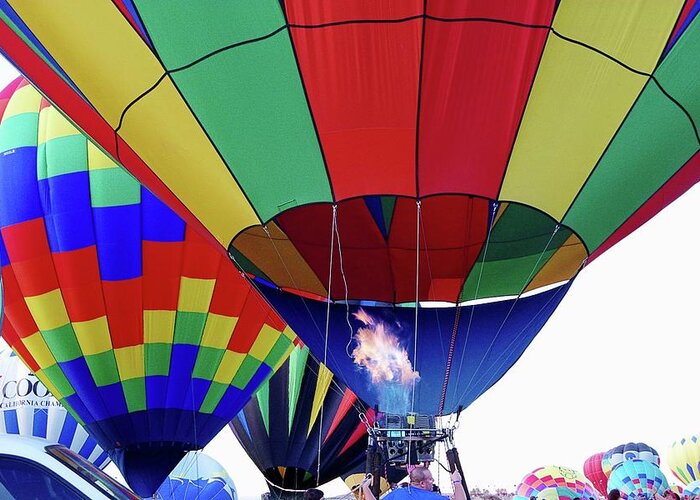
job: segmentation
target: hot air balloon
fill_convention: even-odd
[[[643,497],[649,499],[653,499],[655,492],[662,496],[668,488],[668,484],[665,476],[661,471],[658,466],[651,462],[639,459],[632,459],[623,461],[613,469],[608,482],[608,490],[619,489],[622,499]]]
[[[524,476],[520,483],[516,488],[515,497],[519,499],[528,499],[532,496],[538,496],[539,493],[549,488],[564,488],[574,492],[576,496],[583,498],[597,498],[598,494],[596,493],[595,488],[580,472],[566,467],[558,466],[544,466],[536,469]]]
[[[31,437],[37,437],[65,445],[100,468],[104,468],[110,461],[108,455],[84,429],[51,394],[48,390],[24,364],[14,352],[0,341],[0,423],[0,434],[15,434]]]
[[[189,452],[179,463],[159,488],[154,498],[173,500],[237,500],[237,493],[233,481],[226,471],[217,461],[205,454],[196,452]]]
[[[307,488],[312,488],[360,468],[364,470],[367,445],[367,425],[359,418],[365,414],[367,423],[373,423],[374,413],[331,373],[326,366],[312,357],[307,347],[297,346],[288,359],[267,382],[262,385],[247,405],[230,423],[233,433],[266,479],[274,497],[299,498]]]
[[[687,496],[691,498],[700,495],[700,480],[696,480],[686,485],[683,489],[683,495]]]
[[[685,485],[695,481],[700,480],[700,446],[698,435],[689,435],[673,442],[669,451],[667,460],[669,468],[674,475]]]
[[[580,494],[569,488],[565,487],[557,486],[559,487],[549,487],[542,490],[537,493],[536,498],[539,500],[573,500],[580,499]]]
[[[64,112],[184,218],[204,231],[246,271],[270,286],[264,293],[318,358],[329,352],[328,367],[369,405],[379,404],[382,394],[348,354],[358,348],[359,308],[387,326],[421,378],[411,393],[409,410],[442,415],[467,406],[497,381],[521,355],[564,296],[577,272],[696,183],[700,175],[697,63],[700,27],[690,1],[621,3],[539,0],[500,3],[459,0],[357,0],[323,5],[299,0],[174,5],[150,0],[94,0],[73,8],[46,8],[27,1],[9,0],[1,4],[0,49]]]
[[[669,487],[669,489],[677,494],[682,499],[684,495],[684,489],[683,487],[676,484],[671,484],[670,482]]]
[[[601,467],[604,474],[609,478],[612,471],[625,460],[639,459],[647,461],[657,466],[660,464],[660,459],[656,450],[645,443],[631,443],[621,444],[607,451],[601,460]]]
[[[603,471],[601,462],[604,456],[604,452],[600,452],[593,455],[584,461],[583,472],[586,477],[602,495],[607,495],[607,487],[608,477]]]
[[[5,319],[2,336],[52,393],[108,452],[134,490],[143,496],[151,495],[187,451],[201,448],[236,415],[253,393],[291,351],[294,335],[233,266],[183,221],[82,135],[27,83],[18,79],[0,95],[0,237],[0,259],[5,290]]]

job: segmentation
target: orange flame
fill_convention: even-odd
[[[398,338],[385,323],[378,321],[361,308],[353,316],[365,325],[359,329],[355,335],[355,339],[358,344],[352,353],[354,363],[365,368],[369,373],[373,383],[389,382],[395,384],[408,385],[420,379],[419,373],[414,371],[406,350],[400,343]]]

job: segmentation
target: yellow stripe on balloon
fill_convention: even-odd
[[[144,310],[143,314],[144,322],[144,343],[159,343],[172,344],[173,340],[176,317],[176,311],[166,310]]]
[[[45,108],[40,111],[40,127],[39,144],[45,143],[53,139],[64,137],[77,135],[83,137],[79,130],[69,121],[54,107],[50,106]]]
[[[84,93],[90,102],[110,124],[113,128],[118,126],[122,111],[126,106],[154,84],[165,71],[154,55],[147,50],[143,41],[112,2],[89,0],[53,0],[49,2],[27,2],[20,0],[11,0],[12,6],[33,33],[52,55],[59,65]]]
[[[15,91],[8,103],[2,116],[2,122],[12,117],[26,113],[35,113],[39,111],[42,97],[31,85],[25,85],[25,86]]]
[[[22,339],[26,349],[30,352],[37,363],[43,370],[56,364],[56,361],[40,332],[37,332]]]
[[[214,376],[213,381],[229,385],[232,381],[246,356],[246,354],[234,352],[235,351],[226,350]]]
[[[307,431],[307,437],[309,436],[322,406],[333,378],[332,372],[323,364],[319,364],[319,369],[312,407],[312,408]]]
[[[180,280],[180,285],[178,303],[178,311],[188,312],[207,313],[210,305],[216,280],[212,279],[205,279],[189,278],[183,276]]]
[[[34,372],[37,377],[42,383],[51,393],[56,399],[61,399],[65,397],[44,373],[42,369],[41,369]]]
[[[130,346],[122,348],[114,349],[114,353],[119,374],[121,380],[126,380],[136,378],[143,378],[145,374],[144,365],[144,344],[139,344],[141,345]]]
[[[545,264],[533,278],[530,283],[524,291],[527,292],[554,283],[562,282],[573,278],[583,264],[588,255],[584,246],[576,235],[571,235],[567,240],[548,260]]]
[[[238,321],[238,317],[233,317],[209,313],[207,317],[202,338],[200,342],[202,346],[210,347],[220,349],[225,349],[230,339],[230,335],[233,331]]]
[[[556,219],[561,220],[649,78],[635,73],[593,50],[550,34],[547,42],[506,173],[499,199],[519,202],[538,208]],[[648,72],[654,67],[672,29],[678,12],[679,1],[665,2],[612,2],[590,1],[563,2],[557,11],[553,27],[558,33],[581,41],[595,48],[608,51],[636,69]]]
[[[63,300],[60,289],[56,289],[41,295],[30,297],[25,297],[25,301],[39,329],[43,331],[51,330],[65,325],[70,323]]]
[[[280,336],[280,332],[272,327],[266,324],[261,329],[255,341],[249,350],[249,354],[260,361],[264,360],[272,349]]]
[[[93,170],[115,168],[120,168],[111,157],[106,154],[92,142],[88,140],[87,144],[88,162],[88,170]]]
[[[112,349],[112,346],[107,317],[103,316],[89,321],[73,322],[73,328],[79,345],[84,355],[89,355],[98,354]]]

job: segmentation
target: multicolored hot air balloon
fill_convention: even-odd
[[[665,476],[661,471],[658,466],[648,460],[636,459],[625,460],[613,469],[608,482],[608,490],[619,489],[622,499],[633,498],[645,498],[650,500],[654,498],[655,492],[662,496],[668,488],[668,483]]]
[[[307,0],[266,0],[177,4],[147,0],[92,0],[74,8],[48,7],[20,0],[1,2],[0,49],[75,122],[190,223],[197,224],[246,271],[272,286],[264,293],[319,359],[328,349],[328,367],[368,404],[380,403],[381,394],[347,354],[357,349],[357,305],[389,326],[419,376],[409,408],[421,413],[446,414],[467,406],[502,377],[518,359],[562,299],[579,270],[677,198],[700,178],[698,123],[700,119],[700,26],[692,1],[616,2],[565,0],[524,0],[516,2],[476,2],[465,0],[402,0],[326,2],[322,9]]]
[[[536,496],[537,500],[573,500],[580,499],[580,494],[570,488],[558,486],[556,487],[548,487],[543,490],[538,492]]]
[[[217,461],[205,454],[196,452],[189,452],[179,463],[159,488],[154,498],[173,500],[237,500],[238,496],[233,481],[226,471]]]
[[[604,472],[602,466],[602,460],[605,454],[602,451],[589,457],[584,463],[583,468],[583,472],[586,477],[602,495],[607,495],[607,487],[608,477]]]
[[[70,124],[26,82],[18,79],[0,94],[0,260],[5,291],[5,319],[2,336],[44,384],[108,452],[134,490],[143,496],[151,495],[187,451],[201,448],[235,416],[262,382],[279,366],[290,352],[295,336],[228,260]]]
[[[388,492],[396,485],[402,481],[407,477],[407,471],[405,467],[402,467],[386,464],[381,472],[379,491],[381,496]],[[357,466],[354,470],[346,474],[342,474],[341,477],[354,496],[359,500],[361,500],[362,495],[361,490],[361,483],[366,477],[366,464],[362,463]]]
[[[674,475],[685,485],[695,481],[700,480],[700,444],[698,435],[689,435],[673,442],[669,451],[667,460],[669,468]]]
[[[332,374],[325,365],[312,357],[306,347],[298,346],[292,352],[289,358],[267,382],[263,384],[243,410],[230,423],[233,433],[266,479],[274,497],[296,498],[308,488],[316,487],[365,465],[367,444],[367,427],[360,417],[363,413],[371,425],[375,414]]]
[[[657,466],[660,466],[660,457],[656,450],[650,446],[644,443],[631,443],[621,444],[607,451],[601,460],[601,467],[604,474],[609,477],[613,470],[625,460],[641,459],[649,462]]]
[[[0,340],[0,434],[14,434],[31,437],[37,437],[65,445],[98,467],[103,469],[109,462],[109,456],[87,432],[51,394],[48,390],[22,362],[14,352]]]
[[[594,487],[583,474],[573,469],[559,466],[544,466],[536,469],[524,476],[520,483],[516,488],[515,495],[519,500],[528,499],[532,496],[538,496],[539,493],[549,488],[563,488],[574,492],[578,497],[585,498],[597,498],[598,495]]]

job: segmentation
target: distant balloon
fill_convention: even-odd
[[[683,494],[689,496],[691,496],[700,495],[700,480],[696,480],[686,485],[684,489],[683,490]]]
[[[700,439],[698,435],[690,435],[673,442],[668,453],[668,466],[672,473],[685,485],[700,479]]]
[[[154,498],[158,499],[179,500],[237,500],[237,493],[233,481],[224,468],[216,460],[200,452],[189,452],[174,469],[158,490]]]
[[[679,495],[680,498],[682,499],[684,495],[684,487],[676,484],[669,484],[669,489]]]
[[[603,457],[601,463],[602,469],[606,476],[610,477],[611,472],[619,465],[626,460],[640,459],[651,463],[659,467],[660,461],[659,455],[655,449],[644,443],[631,443],[621,444],[607,451]]]
[[[583,471],[584,474],[598,491],[603,495],[607,495],[607,486],[608,478],[602,468],[602,460],[604,456],[604,452],[599,452],[590,457],[584,462]]]
[[[517,487],[515,493],[516,497],[520,497],[528,499],[532,496],[537,496],[539,493],[547,488],[554,488],[559,487],[571,490],[579,497],[591,498],[597,498],[598,494],[595,488],[583,474],[573,469],[559,466],[546,466],[535,469],[525,476]],[[556,493],[547,493],[553,495]]]
[[[633,499],[642,497],[652,500],[655,493],[663,495],[669,486],[666,478],[658,466],[651,462],[637,458],[623,461],[613,469],[608,482],[608,491],[615,489],[619,490],[622,498],[629,498]]]
[[[53,442],[63,444],[100,468],[105,467],[110,461],[108,455],[88,433],[52,395],[44,385],[8,346],[0,340],[0,434],[15,434],[23,436],[43,438]]]
[[[579,493],[567,487],[558,486],[556,487],[549,487],[537,493],[536,500],[573,500],[580,497]]]

